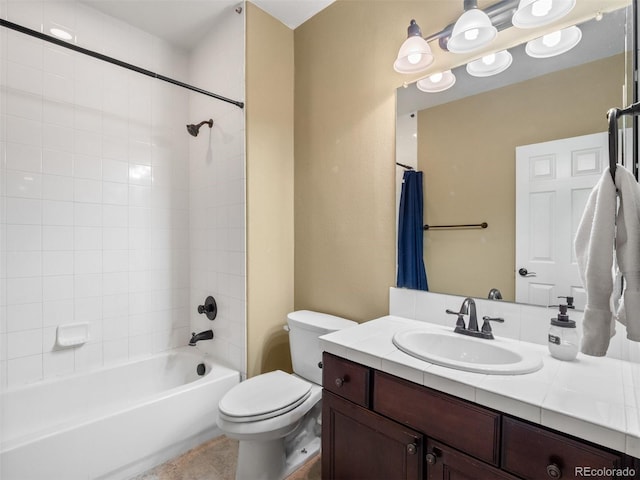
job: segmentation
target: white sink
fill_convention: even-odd
[[[425,361],[450,368],[485,374],[514,375],[534,372],[541,368],[543,364],[541,355],[537,352],[533,351],[499,340],[491,340],[474,338],[451,332],[438,332],[422,329],[404,330],[396,333],[393,338],[393,343],[402,351],[412,356]]]

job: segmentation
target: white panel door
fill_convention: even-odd
[[[558,304],[557,296],[574,296],[576,308],[583,309],[585,304],[585,294],[579,275],[573,245],[575,235],[588,195],[601,176],[602,172],[608,165],[608,138],[607,132],[517,147],[516,152],[516,260],[515,282],[517,302],[544,305]]]

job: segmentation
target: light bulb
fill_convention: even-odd
[[[536,17],[542,17],[547,15],[550,11],[552,7],[552,0],[539,0],[532,4],[531,14]]]
[[[432,74],[429,78],[433,83],[437,83],[441,81],[443,78],[443,73],[439,72],[438,73]]]
[[[562,35],[561,31],[557,31],[550,34],[544,35],[542,41],[543,45],[544,45],[549,48],[554,47],[559,44]]]
[[[497,54],[493,53],[482,57],[482,63],[489,66],[490,65],[494,64],[496,60],[496,55]]]
[[[407,60],[410,64],[415,65],[419,63],[422,59],[422,54],[420,53],[412,53],[407,56]]]
[[[475,28],[474,29],[470,29],[464,32],[464,38],[467,40],[472,41],[477,39],[479,34],[479,29]]]

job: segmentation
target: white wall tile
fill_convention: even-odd
[[[12,305],[6,306],[7,324],[7,331],[12,332],[24,330],[30,330],[40,328],[43,326],[43,303],[27,303],[29,304]]]
[[[43,355],[43,374],[44,378],[49,378],[60,375],[73,373],[75,369],[75,358],[73,349],[66,349],[62,350],[58,350],[52,351]]]
[[[47,98],[47,102],[43,102],[43,121],[48,124],[52,124],[67,127],[73,127],[74,123],[74,109],[73,105],[69,103],[57,102]],[[69,170],[69,175],[72,173]]]
[[[30,356],[42,353],[42,332],[39,328],[33,330],[29,330],[10,332],[7,335],[7,357],[9,360],[21,357]]]
[[[22,94],[26,93],[36,95],[42,95],[43,91],[43,74],[41,69],[13,62],[7,62],[7,87]]]
[[[103,248],[102,237],[102,228],[98,226],[75,226],[73,231],[74,233],[74,248],[77,250],[99,250]]]
[[[26,198],[7,197],[6,201],[7,209],[6,219],[8,224],[29,225],[38,225],[42,222],[43,214],[42,202],[36,199]]]
[[[52,101],[59,102],[72,103],[74,98],[73,84],[70,78],[62,75],[55,74],[48,72],[44,72],[44,83],[43,90],[44,96]]]
[[[73,173],[76,178],[81,178],[101,180],[102,176],[102,163],[101,158],[95,155],[95,153],[100,151],[99,145],[97,150],[88,152],[88,154],[76,153],[73,158]]]
[[[71,249],[67,251],[45,251],[42,255],[42,274],[45,276],[70,275],[74,273],[74,253]]]
[[[41,163],[43,172],[55,175],[63,175],[68,177],[73,174],[73,155],[68,152],[47,150],[46,149],[42,151],[42,159]]]
[[[42,172],[42,153],[39,146],[28,145],[8,142],[6,145],[6,168],[14,170],[38,173]]]
[[[6,274],[8,278],[31,277],[41,276],[42,272],[42,253],[39,251],[7,251],[6,270]]]
[[[3,310],[0,328],[13,334],[23,329],[40,333],[39,347],[25,348],[18,337],[12,337],[12,354],[25,356],[2,360],[8,386],[122,361],[186,343],[189,337],[189,316],[193,314],[191,296],[190,245],[191,229],[189,208],[202,209],[208,221],[213,207],[224,218],[216,237],[203,244],[207,251],[217,247],[215,258],[225,260],[192,277],[203,281],[195,286],[199,304],[203,293],[219,295],[243,306],[234,309],[244,326],[244,134],[243,115],[230,116],[232,123],[221,120],[226,138],[211,136],[217,149],[216,168],[224,167],[222,178],[212,174],[196,146],[187,162],[194,141],[184,132],[184,125],[201,116],[225,111],[217,102],[196,95],[191,109],[186,91],[17,34],[0,55],[9,67],[0,73],[0,82],[18,88],[9,98],[2,120],[7,142],[2,144],[10,173],[1,186],[6,199],[6,242],[1,242],[2,282],[9,273],[1,302],[8,304],[6,315]],[[56,24],[74,33],[77,44],[126,60],[131,58],[141,65],[162,66],[164,73],[199,84],[219,85],[219,73],[208,68],[213,60],[227,71],[242,70],[244,52],[242,22],[235,22],[234,55],[227,55],[228,47],[214,47],[216,41],[228,45],[230,31],[212,33],[190,66],[186,54],[118,20],[98,12],[84,3],[12,2],[9,15],[20,23],[40,29]],[[54,350],[56,325],[90,318],[91,342],[79,348]],[[189,188],[200,181],[208,190],[200,196],[201,203],[190,205]],[[244,349],[235,347],[232,362],[245,370]],[[243,344],[243,328],[228,334],[236,343]],[[234,79],[234,88],[244,89],[244,80]],[[201,167],[190,176],[190,162]],[[231,152],[238,157],[229,165]],[[230,352],[228,344],[220,350]]]
[[[39,174],[27,172],[20,172],[10,170],[6,172],[6,195],[11,197],[32,198],[42,198],[42,176]]]
[[[42,176],[42,198],[46,200],[73,201],[74,193],[73,187],[74,183],[74,179],[68,176],[56,175],[50,175],[46,174]]]
[[[77,250],[73,252],[74,258],[74,273],[78,275],[94,273],[102,273],[103,254],[103,250]]]
[[[43,303],[43,325],[46,327],[56,326],[60,324],[71,323],[74,321],[74,304],[73,299],[66,299],[62,300],[58,300],[48,301]]]
[[[74,248],[74,230],[72,226],[52,226],[46,225],[42,227],[42,250],[49,251],[70,250]]]
[[[102,190],[103,186],[102,182],[97,180],[83,179],[76,178],[74,181],[74,201],[85,203],[102,203]]]
[[[6,225],[6,250],[13,251],[22,251],[41,250],[43,238],[42,235],[42,227],[39,225],[14,225]]]
[[[9,387],[18,386],[36,381],[41,380],[43,376],[42,365],[42,355],[32,355],[8,360],[7,365],[7,383]]]
[[[74,296],[74,290],[73,275],[57,275],[55,276],[47,276],[42,278],[42,296],[44,302],[57,300],[72,299]]]
[[[74,203],[66,201],[44,200],[42,203],[42,221],[44,225],[66,226],[70,226],[74,225]]]
[[[42,96],[38,94],[30,94],[26,92],[16,91],[6,91],[5,114],[22,117],[37,121],[41,121],[44,117],[43,110],[43,103]]]
[[[45,149],[60,151],[72,152],[74,144],[74,132],[72,128],[51,124],[46,124],[43,128],[42,146]]]

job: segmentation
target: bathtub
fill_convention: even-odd
[[[169,459],[221,433],[216,425],[217,407],[220,397],[240,381],[239,372],[211,362],[194,347],[184,347],[142,360],[95,371],[40,382],[9,390],[0,396],[0,479],[5,480],[24,480],[127,479]],[[205,363],[205,375],[199,376],[196,370],[199,363]]]

